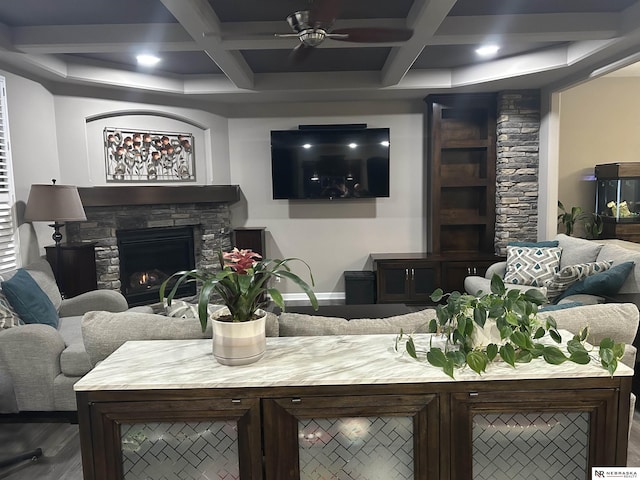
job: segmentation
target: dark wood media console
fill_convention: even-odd
[[[457,371],[455,382],[434,367],[402,357],[393,351],[394,335],[355,335],[347,336],[268,338],[266,357],[254,364],[241,367],[224,367],[211,358],[211,340],[128,342],[76,384],[84,475],[85,480],[116,480],[134,478],[205,478],[238,478],[242,480],[298,480],[302,478],[365,478],[369,479],[458,480],[535,477],[540,480],[571,479],[588,480],[593,466],[622,466],[626,464],[632,370],[622,365],[612,378],[598,364],[549,366],[541,360],[512,367],[495,363],[481,377],[468,369]],[[421,341],[436,341],[425,335]]]

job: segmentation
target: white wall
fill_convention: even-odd
[[[26,202],[30,184],[47,182],[56,177],[59,182],[81,186],[105,185],[102,128],[106,125],[125,128],[145,125],[167,131],[183,130],[180,121],[162,116],[168,114],[200,125],[205,153],[197,170],[198,184],[239,184],[243,195],[242,200],[231,207],[233,226],[261,226],[267,228],[267,254],[273,257],[299,257],[310,263],[316,282],[315,291],[327,297],[341,298],[344,290],[343,271],[370,269],[369,253],[425,251],[426,247],[426,215],[423,160],[423,120],[420,105],[390,110],[389,106],[348,104],[323,105],[314,116],[293,117],[283,110],[274,114],[281,116],[228,119],[205,111],[141,103],[68,96],[53,95],[36,83],[6,73],[9,94],[10,122],[14,156],[18,200]],[[371,127],[389,127],[391,131],[391,162],[390,197],[378,199],[354,199],[347,202],[271,200],[270,130],[297,128],[297,124],[324,124],[328,123],[366,123]],[[38,239],[42,247],[51,243],[51,229],[44,223],[37,223]],[[87,119],[123,113],[130,114],[87,123]],[[284,293],[299,292],[297,287],[283,283],[280,287]],[[139,114],[161,112],[157,117]]]
[[[40,84],[7,72],[0,71],[6,79],[7,106],[9,122],[9,131],[15,185],[16,203],[15,208],[17,225],[22,225],[25,206],[32,183],[50,183],[52,179],[62,180],[58,158],[54,96]],[[37,222],[34,226],[38,243],[37,248],[44,252],[43,246],[53,243],[51,237],[53,230],[44,222]],[[28,246],[24,245],[22,253],[26,255]]]
[[[137,129],[180,132],[185,131],[194,133],[196,169],[196,184],[229,184],[229,157],[227,119],[207,112],[191,109],[99,99],[62,96],[55,96],[55,109],[61,173],[67,183],[83,186],[106,185],[104,150],[102,133],[105,126],[127,129]],[[107,118],[93,119],[98,116]]]
[[[602,77],[564,91],[560,94],[559,171],[558,185],[562,186],[558,199],[567,207],[579,206],[588,211],[593,211],[595,207],[595,182],[593,178],[595,164],[640,161],[640,77]]]
[[[402,113],[378,115],[233,119],[229,119],[229,144],[231,163],[231,183],[240,185],[244,196],[243,201],[232,207],[232,222],[234,226],[267,227],[267,255],[272,258],[299,257],[310,263],[316,283],[314,291],[339,297],[344,292],[343,271],[370,268],[369,253],[392,252],[396,253],[422,251],[426,249],[423,161],[423,119],[421,114]],[[391,139],[390,154],[390,197],[375,199],[351,199],[343,201],[300,201],[273,200],[271,186],[270,131],[296,128],[300,124],[333,124],[338,123],[367,123],[369,127],[389,127]],[[281,291],[300,292],[295,286],[282,285]],[[301,275],[305,270],[295,269]]]

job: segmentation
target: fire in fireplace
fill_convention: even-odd
[[[119,253],[121,290],[130,306],[149,304],[159,301],[159,287],[172,274],[179,271],[193,269],[195,265],[194,238],[193,227],[179,227],[150,228],[130,230],[118,230],[116,234]],[[196,286],[193,282],[182,286],[178,291],[178,297],[196,294]]]

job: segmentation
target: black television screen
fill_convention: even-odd
[[[389,128],[333,128],[331,129],[308,129],[277,131],[271,131],[272,183],[274,199],[321,199],[389,197]]]

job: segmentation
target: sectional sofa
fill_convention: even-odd
[[[559,259],[559,271],[566,271],[576,266],[594,265],[609,261],[612,267],[618,268],[623,264],[633,263],[628,273],[622,281],[621,285],[614,284],[618,279],[614,273],[605,271],[600,277],[592,276],[588,279],[583,279],[560,294],[556,303],[564,303],[577,302],[585,304],[605,303],[605,297],[618,293],[640,293],[640,244],[619,240],[587,240],[560,234],[551,242],[542,242],[543,248],[552,249],[551,244],[556,244],[560,250]],[[464,287],[466,292],[474,295],[481,291],[490,292],[490,279],[495,273],[504,279],[507,271],[508,262],[504,260],[489,267],[484,277],[476,276],[469,276],[465,278]],[[525,290],[532,288],[537,288],[547,295],[547,288],[543,285],[532,286],[509,283],[505,279],[505,285],[509,288]]]
[[[198,321],[193,318],[173,318],[162,315],[137,311],[112,312],[93,311],[81,316],[61,318],[60,327],[56,329],[48,325],[25,325],[0,332],[0,370],[4,370],[12,380],[19,411],[74,411],[76,407],[73,385],[82,375],[128,340],[212,338],[210,330],[202,333]],[[348,320],[336,317],[325,317],[284,312],[279,315],[270,313],[267,322],[267,336],[337,335],[342,334],[398,334],[400,330],[424,332],[430,319],[435,318],[435,309],[428,309],[392,317]],[[635,363],[636,348],[631,345],[638,329],[639,317],[638,309],[632,303],[583,306],[554,312],[540,313],[541,317],[552,314],[561,329],[577,332],[587,324],[591,327],[589,341],[596,344],[603,338],[608,336],[628,345],[623,362],[632,367]],[[17,362],[8,359],[22,359]],[[39,378],[36,383],[31,378]]]
[[[72,412],[77,410],[73,384],[127,340],[212,338],[210,330],[202,334],[198,321],[193,318],[179,318],[156,314],[148,307],[127,309],[127,303],[119,293],[111,290],[97,290],[65,301],[60,297],[51,268],[44,259],[25,268],[29,275],[49,298],[58,315],[56,326],[38,323],[14,326],[0,329],[0,414],[30,411],[45,412],[59,411]],[[426,331],[427,324],[435,315],[435,310],[427,308],[419,311],[391,317],[348,320],[344,318],[290,313],[270,314],[267,323],[267,336],[335,335],[342,334],[392,334],[401,331]],[[636,350],[632,345],[638,329],[639,314],[635,304],[588,305],[539,315],[553,315],[561,329],[576,332],[586,325],[591,327],[589,341],[597,345],[605,336],[627,344],[624,363],[634,367]],[[631,256],[640,254],[626,249],[619,253],[620,245],[611,245],[611,249],[621,255]],[[640,259],[633,273],[633,282],[640,278]],[[562,239],[565,244],[578,239]]]

